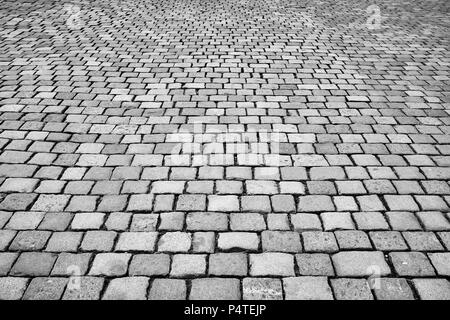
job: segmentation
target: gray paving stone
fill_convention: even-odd
[[[353,231],[350,230],[346,231],[336,231],[335,234],[340,250],[348,250],[367,249],[371,249],[372,245],[368,236],[365,232],[361,231]]]
[[[240,286],[240,282],[238,279],[226,278],[203,278],[201,279],[196,279],[192,280],[192,285],[191,290],[189,296],[189,300],[239,300],[241,297]]]
[[[294,259],[292,255],[284,253],[263,253],[259,254],[250,254],[250,276],[291,276],[295,275],[294,268]]]
[[[292,224],[295,231],[301,231],[322,230],[322,225],[318,215],[317,214],[299,213],[298,214],[294,214],[290,215],[290,219]]]
[[[441,231],[450,230],[450,223],[446,218],[443,213],[434,211],[430,211],[432,212],[419,212],[418,211],[417,216],[422,224],[424,226],[425,230],[434,231]]]
[[[147,277],[127,277],[123,278],[115,278],[110,281],[104,294],[101,300],[146,300],[147,296],[147,289],[149,281]]]
[[[298,254],[295,256],[299,274],[306,276],[334,276],[334,271],[333,266],[330,257],[326,254],[317,253],[311,254],[306,253],[302,254]]]
[[[166,254],[138,254],[133,256],[132,260],[129,267],[129,274],[133,276],[164,276],[169,273],[170,265],[170,256]]]
[[[23,252],[16,261],[13,267],[10,272],[10,275],[17,276],[45,276],[49,275],[52,268],[57,257],[55,254],[48,253],[34,252]]]
[[[154,214],[138,213],[132,215],[132,219],[129,228],[131,232],[147,232],[156,231],[159,218],[159,216]]]
[[[45,251],[56,252],[76,252],[81,241],[83,234],[82,232],[54,232],[50,238],[47,244]]]
[[[152,283],[148,298],[151,300],[185,300],[187,291],[186,284],[184,280],[174,279],[155,279]]]
[[[158,233],[156,232],[124,232],[119,235],[118,243],[116,243],[115,248],[116,251],[150,251],[148,252],[154,251],[157,239]]]
[[[48,0],[39,2],[39,12],[45,12],[45,19],[32,19],[28,2],[6,2],[2,7],[15,15],[4,23],[9,37],[0,38],[2,57],[0,67],[0,275],[7,286],[12,286],[9,277],[23,276],[9,295],[19,299],[31,281],[26,297],[65,299],[123,298],[121,283],[130,287],[130,296],[145,299],[186,299],[193,296],[245,298],[326,298],[332,285],[335,298],[420,299],[446,294],[450,240],[450,139],[447,82],[446,10],[425,1],[412,0],[409,7],[397,0],[383,2],[381,29],[371,24],[372,38],[365,37],[369,26],[350,17],[368,8],[358,1],[326,0],[295,9],[285,1],[215,1],[211,7],[198,2],[156,1],[150,6],[142,6],[143,1],[116,1],[108,10],[91,1],[79,5],[81,14],[63,18],[68,28],[58,28],[55,38],[40,32],[61,23],[61,12]],[[42,290],[47,278],[67,280],[67,288],[55,283]],[[282,277],[297,277],[288,286],[282,287]],[[147,20],[152,22],[151,31],[139,32]],[[405,23],[404,19],[390,19],[392,14],[422,23]],[[193,292],[192,279],[198,280],[200,290]],[[131,284],[139,277],[148,277],[148,281]],[[234,13],[232,19],[215,7]],[[24,46],[23,37],[33,40]],[[390,277],[374,277],[377,272]],[[342,44],[332,39],[346,39]],[[295,288],[311,289],[306,293]]]
[[[38,229],[41,230],[62,231],[66,230],[70,223],[72,219],[72,214],[70,213],[63,212],[59,212],[57,213],[46,213],[43,219],[39,225]]]
[[[370,237],[374,246],[376,250],[383,251],[398,251],[407,250],[408,247],[402,236],[400,232],[390,231],[375,231],[369,233]]]
[[[228,218],[227,214],[222,213],[206,212],[195,212],[193,213],[189,213],[186,218],[186,226],[187,230],[194,231],[218,231],[227,230],[228,226]]]
[[[176,206],[176,210],[183,211],[204,211],[206,207],[206,196],[204,195],[187,195],[183,194],[178,197],[177,205]],[[219,208],[214,208],[214,210],[211,209],[211,203],[210,206],[209,210],[214,211],[223,211],[221,210],[216,210]],[[211,201],[211,199],[208,200]]]
[[[261,233],[262,247],[263,251],[288,252],[300,252],[302,249],[302,247],[299,234],[297,232],[285,231],[265,231]]]
[[[338,251],[338,246],[334,235],[332,232],[310,231],[305,231],[307,232],[302,232],[302,236],[304,248],[304,252],[334,252]]]
[[[331,284],[333,288],[334,294],[337,300],[374,300],[368,283],[366,279],[359,279],[341,278],[339,279],[332,279]]]
[[[306,276],[302,277],[295,277],[283,278],[283,283],[285,294],[286,300],[333,300],[333,295],[331,289],[328,284],[326,277],[315,277]]]
[[[198,253],[209,253],[214,252],[216,245],[216,238],[214,232],[197,232],[193,234],[192,247],[193,252]]]
[[[131,254],[125,253],[100,253],[95,256],[94,260],[89,272],[89,275],[96,276],[121,276],[125,275],[128,269],[128,263],[131,257]]]
[[[177,277],[184,278],[182,277],[200,276],[206,274],[206,256],[199,254],[194,255],[192,254],[175,254],[172,259],[172,263],[170,275],[173,277]]]
[[[375,273],[380,276],[390,275],[391,271],[382,253],[378,251],[349,251],[347,252],[340,252],[333,255],[332,258],[333,263],[337,275],[345,277],[352,276],[357,277],[366,276],[370,276]]]
[[[8,252],[1,252],[0,255],[0,276],[4,276],[8,274],[13,264],[17,258],[18,257],[18,253]]]
[[[220,250],[224,251],[233,250],[242,250],[257,251],[259,244],[259,239],[257,233],[247,232],[225,232],[223,233],[219,233],[218,241],[217,246]]]
[[[63,211],[67,204],[69,200],[70,196],[68,195],[47,195],[43,194],[39,196],[32,208],[33,211],[56,212],[61,211]]]
[[[216,276],[243,276],[247,275],[247,258],[246,254],[242,253],[217,253],[209,255],[208,274]]]
[[[413,213],[409,212],[388,212],[386,213],[389,223],[393,229],[393,230],[404,231],[417,230],[421,230],[422,228],[419,222],[419,221]]]
[[[450,300],[450,282],[445,279],[413,279],[413,283],[415,288],[421,300]]]
[[[233,195],[224,195],[220,196],[208,196],[208,210],[211,211],[228,212],[235,211],[239,211],[239,204],[238,197]]]
[[[21,299],[24,293],[27,286],[28,280],[27,278],[13,277],[0,277],[0,300],[17,300]]]
[[[244,278],[242,281],[242,298],[245,300],[282,300],[283,298],[282,285],[281,280],[277,279],[269,278]]]
[[[80,276],[85,275],[88,269],[89,264],[91,257],[91,253],[63,253],[59,254],[51,273],[51,275],[62,276]]]
[[[113,247],[116,236],[116,232],[112,231],[87,231],[84,236],[83,240],[80,247],[84,251],[111,251]]]
[[[16,251],[20,250],[21,251],[37,251],[42,250],[47,242],[51,235],[51,232],[47,231],[20,231],[16,236],[9,247],[10,250]]]
[[[450,274],[450,253],[446,252],[444,253],[428,253],[428,256],[438,275],[445,276],[449,276]]]
[[[315,195],[313,196],[309,195],[307,196],[300,196],[297,209],[298,212],[306,212],[329,211],[334,211],[335,208],[331,199],[331,197],[322,195]]]
[[[414,300],[414,295],[412,290],[408,283],[405,279],[399,278],[380,278],[375,281],[373,287],[372,285],[377,300]]]
[[[81,277],[70,277],[66,289],[62,298],[64,300],[99,300],[100,296],[104,283],[104,279],[99,277]]]
[[[233,231],[258,231],[266,229],[266,224],[263,215],[258,213],[234,213],[230,215],[230,229]]]
[[[320,216],[324,226],[324,231],[342,230],[355,229],[355,227],[352,219],[350,213],[346,212],[325,212],[320,215]]]
[[[445,250],[439,240],[434,233],[430,232],[423,232],[417,231],[419,232],[403,232],[402,234],[408,245],[411,250],[416,251],[440,251]]]
[[[418,252],[393,252],[389,254],[389,255],[395,270],[398,275],[403,276],[434,276],[435,272],[431,264],[427,258],[425,254]]]
[[[58,278],[54,277],[50,278],[41,277],[37,277],[32,279],[28,287],[23,296],[22,300],[59,300],[61,297],[68,281],[67,278]]]
[[[16,236],[17,232],[12,230],[0,230],[0,250],[5,250],[9,245],[14,238]]]
[[[32,230],[36,229],[46,214],[42,212],[23,212],[19,211],[14,213],[7,224],[5,228],[16,230]]]

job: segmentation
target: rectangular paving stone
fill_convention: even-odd
[[[147,289],[149,281],[147,277],[125,277],[123,278],[116,278],[111,280],[108,285],[104,294],[103,295],[102,300],[147,300]]]
[[[149,300],[186,300],[186,294],[187,290],[185,281],[180,279],[156,279],[152,282],[148,297]]]
[[[220,276],[246,276],[248,271],[247,270],[247,258],[246,254],[242,253],[215,253],[209,255],[208,272],[209,275]]]
[[[187,230],[194,231],[220,231],[227,230],[228,226],[228,218],[227,214],[223,213],[207,212],[195,212],[187,214],[186,220],[186,226]]]
[[[98,253],[94,258],[93,263],[89,271],[89,275],[96,276],[121,276],[125,275],[128,269],[128,263],[132,255],[128,253]]]
[[[66,287],[62,300],[99,300],[102,289],[104,285],[104,279],[100,277],[94,277],[84,276],[82,277],[76,277],[70,278]]]
[[[227,278],[201,278],[192,280],[192,284],[191,289],[188,300],[238,300],[241,298],[240,283],[239,279]]]
[[[159,1],[156,5],[144,7],[138,2],[116,1],[111,15],[94,3],[83,4],[79,26],[60,29],[57,37],[42,36],[42,25],[60,24],[60,13],[50,1],[40,1],[39,9],[46,17],[29,23],[29,4],[7,2],[3,7],[15,16],[4,23],[9,36],[1,38],[0,89],[0,298],[15,299],[242,299],[427,299],[448,297],[448,254],[450,247],[450,120],[448,90],[448,50],[442,21],[447,22],[446,9],[415,0],[408,7],[395,0],[383,3],[381,24],[368,46],[361,46],[365,32],[355,32],[354,23],[342,26],[342,13],[365,10],[365,5],[341,0],[310,4],[305,12],[280,1],[241,3],[218,0],[214,3],[235,15],[231,20],[215,7],[194,3]],[[94,45],[86,46],[76,36],[66,50],[59,50],[58,39],[69,40],[88,27],[94,35],[106,27],[111,31],[105,39],[89,38]],[[151,34],[135,33],[133,28],[142,29],[143,16],[152,21]],[[409,37],[380,35],[379,30],[407,31]],[[423,24],[406,24],[400,19],[389,19],[387,11]],[[33,46],[45,38],[45,46]],[[32,43],[22,44],[25,35]]]
[[[337,300],[374,300],[367,280],[363,279],[340,278],[338,279],[332,279],[331,283],[335,296]]]
[[[435,272],[431,264],[426,255],[420,252],[393,252],[389,254],[389,255],[395,270],[398,275],[403,276],[414,276],[418,277],[429,276],[434,276]]]
[[[302,277],[293,277],[283,278],[283,284],[285,295],[286,300],[333,300],[333,295],[330,287],[328,284],[326,277],[317,277],[306,276]]]
[[[166,254],[135,254],[132,259],[129,268],[129,274],[132,276],[163,276],[168,275],[170,268],[170,256]]]
[[[49,278],[43,277],[37,277],[32,279],[28,287],[23,296],[22,300],[59,300],[61,297],[66,286],[68,279],[66,278],[59,278],[53,277]]]
[[[173,277],[181,277],[179,278],[198,276],[204,275],[206,272],[206,255],[198,254],[195,255],[191,254],[178,254],[173,256],[171,270],[170,275]]]
[[[277,279],[269,278],[244,278],[242,281],[242,296],[243,300],[283,300],[282,285],[281,280]]]
[[[410,286],[406,280],[402,278],[381,278],[374,281],[373,288],[377,300],[414,300],[414,295],[412,290]]]
[[[450,282],[445,279],[413,279],[413,283],[415,288],[416,289],[421,300],[450,300]]]
[[[277,253],[272,253],[250,254],[249,259],[250,257],[250,276],[295,276],[294,265],[294,259],[292,255],[285,253]]]
[[[385,260],[383,253],[379,251],[350,251],[346,252],[339,252],[331,256],[337,276],[349,277],[353,276],[354,277],[370,276],[375,273],[379,276],[385,276],[391,274],[390,268]]]
[[[293,253],[302,251],[302,247],[300,239],[300,235],[296,232],[284,231],[264,231],[261,233],[262,249],[263,251],[286,252],[293,252]]]
[[[0,300],[20,300],[22,297],[27,287],[28,279],[19,277],[0,277]]]
[[[115,248],[116,251],[150,251],[148,252],[154,251],[157,239],[158,233],[156,232],[124,232],[119,235],[118,243],[116,243]]]

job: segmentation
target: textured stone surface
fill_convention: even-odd
[[[0,299],[203,299],[425,299],[448,296],[450,233],[450,143],[448,2],[440,0],[385,1],[381,3],[341,0],[304,1],[178,0],[61,1],[0,1]]]
[[[192,280],[192,285],[189,297],[190,300],[237,300],[241,298],[240,287],[240,281],[237,279],[211,278],[204,278],[200,279],[196,279]]]
[[[333,300],[333,295],[331,289],[328,284],[326,277],[312,277],[307,276],[303,277],[296,277],[284,278],[283,281],[284,289],[287,300]]]

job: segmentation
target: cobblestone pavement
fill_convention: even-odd
[[[23,1],[1,0],[0,13],[0,299],[450,299],[450,231],[449,0],[374,0],[291,0],[161,0]]]

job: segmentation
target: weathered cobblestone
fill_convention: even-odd
[[[284,289],[287,300],[333,300],[333,295],[331,289],[328,284],[326,277],[314,277],[307,276],[303,277],[296,277],[284,278],[283,281]]]
[[[450,300],[450,282],[445,279],[414,279],[413,282],[414,286],[418,292],[419,296],[422,300]]]
[[[242,283],[243,291],[243,300],[283,300],[282,285],[280,279],[265,278],[244,278]]]
[[[449,299],[450,212],[450,145],[448,7],[446,1],[387,1],[370,4],[354,1],[229,1],[157,0],[60,2],[42,0],[37,3],[0,1],[0,264],[0,299],[388,299]],[[380,9],[381,21],[370,15],[369,8]]]

